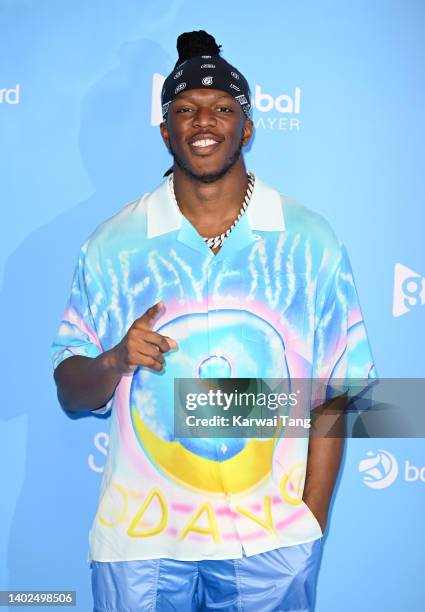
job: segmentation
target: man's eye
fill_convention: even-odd
[[[179,113],[189,111],[193,110],[192,109],[188,107],[183,107],[175,110],[177,111],[175,112]]]
[[[224,112],[229,113],[233,112],[231,108],[223,106],[220,107],[219,106],[217,110],[221,111],[219,112]]]

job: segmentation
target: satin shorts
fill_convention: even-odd
[[[322,537],[312,542],[281,548],[241,559],[220,560],[183,561],[164,558],[148,560],[113,562],[91,562],[91,578],[95,612],[188,612],[217,610],[229,612],[313,612],[316,582],[322,551]]]

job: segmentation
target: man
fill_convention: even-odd
[[[311,610],[327,515],[343,447],[343,437],[286,435],[248,438],[176,437],[173,423],[174,380],[210,378],[265,379],[324,379],[330,389],[338,379],[374,377],[373,364],[346,252],[324,219],[292,201],[246,171],[242,150],[253,134],[249,86],[242,73],[220,57],[220,50],[212,37],[203,31],[184,34],[178,40],[179,58],[162,91],[164,120],[159,129],[174,161],[167,177],[156,190],[131,204],[100,226],[81,249],[69,304],[52,350],[59,399],[66,412],[111,412],[110,445],[102,481],[98,510],[90,535],[90,555],[95,611],[176,610]],[[326,406],[340,406],[345,396],[339,395]]]

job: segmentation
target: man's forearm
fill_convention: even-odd
[[[80,356],[72,356],[61,362],[54,372],[54,377],[57,385],[59,402],[66,412],[74,413],[93,410],[102,406],[111,398],[122,375],[113,366],[111,355],[111,351],[107,351],[95,358]]]
[[[344,414],[346,402],[345,395],[329,403],[326,407],[317,409],[314,413],[312,429],[310,435],[308,456],[303,500],[316,517],[323,531],[325,530],[330,502],[341,462],[345,439],[345,423]]]

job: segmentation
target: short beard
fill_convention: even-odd
[[[229,159],[228,159],[220,170],[214,173],[208,174],[196,174],[191,169],[175,152],[170,141],[169,142],[169,149],[173,157],[175,164],[191,179],[206,184],[215,182],[223,178],[233,167],[239,159],[242,151],[243,141],[243,137],[242,134],[238,147]]]

